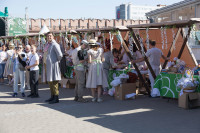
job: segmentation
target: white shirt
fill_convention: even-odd
[[[153,68],[158,67],[159,69],[160,65],[160,58],[161,58],[163,54],[161,50],[157,48],[152,48],[148,50],[146,54],[146,56],[147,56],[152,67],[155,67]]]
[[[30,52],[25,54],[27,54],[27,58],[28,57],[33,53]]]
[[[3,51],[0,51],[0,64],[5,64],[6,62],[7,61],[3,61],[9,56],[7,56],[7,52]]]
[[[77,47],[77,48],[73,50],[72,55],[72,60],[74,67],[75,70],[84,71],[84,67],[81,63],[80,65],[80,62],[77,55],[78,55],[78,51],[81,50],[81,46]]]
[[[137,50],[136,52],[132,52],[135,54],[136,60],[142,58],[143,57],[141,53]],[[146,68],[146,64],[145,61],[141,61],[143,62],[135,63],[139,66],[137,67],[142,66]]]
[[[37,53],[33,54],[30,54],[29,59],[29,66],[33,65],[37,62],[35,61],[39,61],[39,57]],[[38,64],[37,66],[32,67],[31,66],[30,71],[36,70],[39,70]]]
[[[71,61],[72,57],[72,54],[74,50],[72,49],[71,49],[67,51],[68,56],[65,58],[69,61]]]

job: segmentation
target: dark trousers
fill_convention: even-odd
[[[31,94],[36,95],[38,95],[38,84],[39,74],[39,70],[32,70],[34,71],[30,71],[30,82]]]

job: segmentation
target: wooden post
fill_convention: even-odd
[[[125,36],[124,39],[125,40],[127,40],[129,33],[129,31],[127,31]]]
[[[182,29],[180,28],[179,28],[174,39],[173,37],[174,40],[175,38],[174,43],[173,41],[170,47],[169,51],[167,55],[167,57],[170,57],[173,50],[174,49],[173,44],[175,45],[177,41],[179,36]],[[167,64],[168,60],[165,60],[164,65],[163,63],[162,69],[166,69],[165,68]]]
[[[183,34],[183,30],[182,29],[182,34],[181,34],[183,38],[184,41],[183,42],[182,46],[178,55],[178,59],[180,59],[182,55],[184,49],[188,40],[188,36],[190,35],[191,29],[189,24],[189,28],[188,33],[186,36],[185,38]]]
[[[141,44],[140,43],[136,35],[133,30],[134,29],[130,29],[131,31],[131,33],[136,44],[136,45],[137,46],[140,51],[142,50],[140,49],[142,49],[140,45],[137,45],[137,44]],[[143,45],[144,52],[146,52],[147,51],[145,47]]]
[[[148,86],[144,79],[143,78],[142,74],[141,74],[139,69],[138,68],[138,67],[134,62],[133,66],[134,66],[139,78],[144,85],[149,95],[150,95],[150,91]],[[133,60],[133,58],[131,54],[129,49],[128,49],[127,45],[124,41],[123,39],[122,43],[125,50],[125,51],[130,59]]]
[[[148,60],[146,56],[144,54],[144,59],[152,75],[155,80],[156,78],[156,77],[155,73],[152,68],[151,65]],[[141,47],[139,42],[134,32],[133,33],[133,29],[130,29],[133,36],[133,38],[136,43],[136,44],[140,51],[141,51]]]

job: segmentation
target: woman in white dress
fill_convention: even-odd
[[[91,88],[92,94],[92,98],[93,96],[92,102],[98,101],[96,102],[101,102],[103,101],[101,97],[102,86],[104,88],[108,87],[107,77],[103,69],[103,65],[104,59],[103,50],[102,48],[98,48],[98,45],[96,44],[96,40],[92,39],[89,41],[90,49],[89,51],[88,49],[88,57],[89,67],[87,80],[86,85],[87,88]],[[98,92],[98,95],[96,99],[95,93],[97,88]]]
[[[12,43],[10,43],[8,47],[9,47],[9,50],[7,52],[8,57],[7,60],[4,73],[4,77],[7,77],[9,82],[9,86],[12,82],[11,82],[13,78],[13,63],[12,59],[14,52],[15,45]]]

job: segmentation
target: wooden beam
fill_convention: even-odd
[[[187,34],[185,38],[183,34],[183,30],[182,29],[182,34],[181,34],[183,38],[184,41],[183,42],[182,46],[178,55],[178,59],[180,59],[184,50],[185,47],[188,40],[188,36],[190,35],[191,29],[190,27],[192,26],[189,26],[188,34]]]
[[[126,39],[130,36],[128,36],[130,32],[128,31],[127,31],[125,36],[124,39],[124,40],[128,40]]]
[[[156,78],[156,77],[155,73],[152,68],[151,65],[148,60],[146,56],[144,54],[144,59],[152,75],[155,80]],[[133,38],[136,43],[136,44],[140,51],[141,53],[141,49],[142,50],[139,42],[138,39],[133,31],[134,30],[130,28],[131,33],[132,31]]]
[[[137,65],[134,63],[133,66],[134,66],[139,78],[144,85],[148,93],[149,96],[150,94],[150,90],[147,83],[145,81],[141,73],[140,72],[140,71]],[[122,43],[125,50],[125,51],[130,59],[133,60],[133,58],[131,54],[129,49],[128,49],[127,45],[124,41],[123,39]]]
[[[133,35],[133,38],[136,44],[140,44],[139,40],[137,39],[139,39],[133,31],[133,29],[129,29],[131,30],[131,34]],[[141,52],[142,49],[140,45],[137,46]],[[146,47],[145,48],[143,44],[144,53],[145,52],[147,52]]]
[[[173,41],[170,47],[169,51],[167,55],[167,57],[170,57],[173,50],[174,49],[173,45],[175,42],[175,45],[177,41],[182,29],[180,28],[179,28],[174,39],[173,37],[174,41],[174,43]],[[168,60],[165,60],[164,65],[163,63],[162,69],[166,69],[165,68],[167,64]]]
[[[164,27],[168,26],[166,27],[171,27],[176,26],[176,28],[183,28],[189,25],[195,24],[196,23],[200,23],[200,19],[198,18],[191,18],[190,20],[186,20],[174,21],[167,22],[155,23],[144,24],[136,25],[130,25],[126,27],[130,28],[134,28],[138,29],[145,28],[159,28]]]

